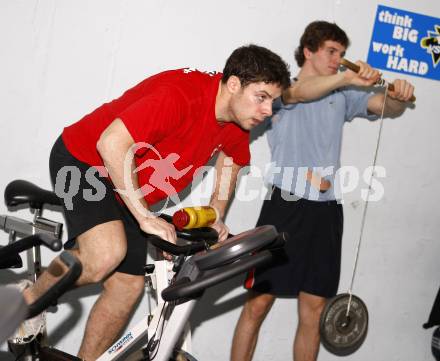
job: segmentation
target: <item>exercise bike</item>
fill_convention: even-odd
[[[154,265],[146,265],[147,280],[157,290],[158,304],[155,311],[144,318],[132,329],[126,332],[107,350],[97,360],[104,361],[124,359],[129,360],[156,360],[160,361],[177,360],[196,360],[187,352],[177,352],[176,347],[191,313],[205,289],[253,268],[270,262],[273,257],[273,249],[283,246],[285,234],[278,234],[273,226],[264,226],[237,235],[220,244],[215,243],[217,236],[214,230],[209,228],[177,232],[178,237],[191,242],[183,245],[174,245],[156,237],[150,239],[151,243],[158,248],[176,256],[174,263],[159,261]],[[5,199],[7,206],[27,204],[35,210],[34,222],[29,222],[13,217],[1,216],[3,227],[10,235],[14,232],[22,234],[37,229],[43,229],[52,235],[60,236],[62,224],[42,218],[41,213],[44,205],[59,205],[59,199],[51,192],[42,189],[26,181],[12,181],[5,190]],[[32,360],[81,360],[76,357],[56,349],[40,345],[35,341]],[[40,266],[39,252],[34,252],[36,269]],[[173,278],[168,277],[170,272],[174,274]],[[169,221],[170,217],[162,216]],[[140,348],[133,353],[135,348]]]

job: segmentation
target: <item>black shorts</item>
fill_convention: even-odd
[[[283,297],[296,297],[300,291],[327,298],[332,297],[337,293],[340,275],[341,252],[343,225],[343,213],[342,206],[335,201],[320,202],[303,199],[292,200],[292,195],[275,187],[270,200],[265,200],[260,215],[257,226],[267,224],[274,225],[279,232],[288,232],[289,238],[283,251],[278,252],[275,262],[271,265],[263,268],[259,268],[249,273],[245,286],[261,293],[268,293]]]
[[[127,242],[127,255],[115,271],[135,275],[143,275],[146,261],[148,235],[142,232],[137,222],[127,208],[117,199],[112,185],[106,177],[101,177],[96,169],[76,159],[66,148],[60,136],[52,148],[49,160],[51,180],[57,194],[62,201],[64,214],[68,233],[68,239],[64,246],[67,249],[74,247],[77,237],[97,225],[116,220],[121,220],[124,224]]]

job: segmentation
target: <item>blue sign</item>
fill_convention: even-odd
[[[370,65],[376,68],[433,79],[440,80],[440,19],[402,10],[379,5],[377,10],[375,22],[367,60]]]

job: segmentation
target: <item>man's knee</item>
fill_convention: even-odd
[[[245,311],[251,319],[256,320],[263,320],[269,311],[274,301],[274,296],[267,294],[259,294],[261,295],[251,296],[246,303],[245,307]]]
[[[88,265],[92,272],[90,272],[93,282],[101,282],[121,263],[124,258],[126,254],[126,249],[123,247],[117,247],[111,251],[107,251],[97,257],[93,263]]]
[[[124,228],[121,221],[114,221],[99,225],[80,236],[77,239],[79,245],[78,256],[83,265],[83,275],[90,282],[95,283],[100,282],[106,278],[122,261],[126,257],[127,245]]]
[[[125,256],[127,251],[125,242],[115,242],[114,240],[112,249],[105,247],[102,249],[96,249],[91,252],[89,250],[88,252],[80,249],[79,257],[83,265],[83,276],[88,279],[89,282],[94,283],[102,282],[110,273],[114,271],[117,266],[121,263]]]
[[[325,298],[308,294],[300,294],[299,301],[299,321],[303,324],[316,325],[319,321],[322,312],[326,303],[326,299]]]
[[[145,279],[143,275],[133,275],[117,272],[116,272],[104,282],[104,288],[107,292],[112,294],[114,298],[119,298],[123,299],[124,303],[126,302],[130,303],[130,301],[133,303],[137,301],[140,296],[144,291],[145,285]]]

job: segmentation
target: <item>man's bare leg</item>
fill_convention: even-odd
[[[252,292],[248,292],[248,298],[243,308],[239,319],[235,329],[231,351],[231,361],[250,361],[252,358],[256,347],[258,335],[261,325],[274,302],[275,296],[268,294],[259,294]]]
[[[320,316],[326,302],[325,298],[302,292],[299,293],[298,300],[298,325],[294,344],[293,357],[294,361],[316,361],[319,349],[320,340],[319,329],[319,324]]]
[[[104,282],[104,290],[95,304],[89,316],[83,340],[77,356],[88,361],[96,360],[105,350],[113,344],[126,324],[138,299],[144,288],[144,276],[137,276],[116,272]]]
[[[120,264],[126,253],[126,240],[124,227],[121,221],[111,221],[94,227],[78,237],[77,241],[79,249],[72,251],[82,263],[83,269],[82,273],[75,286],[101,282]],[[102,322],[99,316],[113,308],[118,311],[120,301],[118,295],[114,296],[114,305],[107,297],[113,297],[115,287],[121,286],[120,276],[115,276],[115,278],[111,277],[104,283],[104,296],[100,297],[93,308],[86,327],[86,334],[83,340],[82,357],[88,361],[93,360],[96,353],[101,354],[105,349],[93,351],[89,345],[93,345],[95,341],[88,341],[91,333],[87,333],[88,329],[95,330],[94,322]],[[132,308],[143,289],[143,276],[141,283],[136,275],[130,285],[130,291],[121,290],[121,294],[127,296],[125,306],[127,316],[122,314],[123,319],[115,321],[111,320],[110,325],[106,326],[105,331],[102,335],[98,334],[93,335],[104,345],[110,345],[119,331],[115,328],[126,323]],[[36,299],[54,284],[65,273],[66,268],[57,257],[40,277],[34,285],[25,291],[26,302],[31,302]],[[107,332],[113,327],[113,332]],[[105,320],[109,320],[108,313]],[[121,275],[119,272],[114,275]]]
[[[126,255],[126,242],[124,226],[121,221],[111,221],[94,227],[76,238],[79,248],[74,250],[69,251],[77,257],[81,263],[83,268],[80,276],[75,285],[77,287],[101,281],[110,274]],[[58,281],[66,272],[67,268],[57,256],[50,264],[48,268],[43,272],[34,285],[23,292],[27,303],[31,303],[37,299]]]

